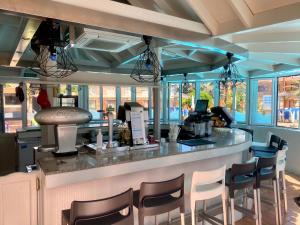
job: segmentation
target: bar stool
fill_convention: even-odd
[[[190,198],[191,200],[191,211],[192,225],[195,225],[195,220],[196,220],[195,216],[196,202],[199,201],[203,201],[204,205],[204,212],[200,214],[203,220],[206,219],[210,222],[211,220],[214,222],[222,223],[225,225],[227,225],[227,220],[226,197],[225,180],[225,176],[226,164],[220,168],[214,170],[206,171],[196,171],[193,173]],[[223,216],[223,221],[216,218],[205,213],[206,206],[205,201],[216,197],[218,196],[222,196]]]
[[[185,225],[184,212],[185,212],[184,199],[184,174],[183,174],[175,179],[159,182],[142,182],[140,186],[140,190],[134,191],[134,199],[133,204],[138,210],[138,215],[139,225],[144,225],[144,218],[147,216],[155,216],[155,224],[157,224],[156,215],[167,213],[175,209],[180,208],[181,225]],[[170,216],[169,221],[170,223]]]
[[[269,145],[271,137],[273,134],[272,132],[268,131],[266,137],[265,142],[252,142],[252,146],[265,146],[265,147]]]
[[[279,136],[272,134],[270,138],[270,140],[268,144],[264,146],[260,145],[261,146],[252,145],[250,148],[250,150],[253,154],[253,156],[259,156],[259,154],[266,153],[272,154],[276,154],[277,151],[279,147],[281,142],[281,138]]]
[[[73,201],[71,205],[71,209],[65,210],[62,211],[62,225],[99,225],[103,224],[118,225],[134,225],[133,206],[133,191],[134,190],[130,189],[125,192],[115,196],[103,199],[90,201]],[[126,213],[120,213],[120,211],[127,212]]]
[[[287,145],[284,145],[281,150],[277,152],[276,172],[276,177],[278,192],[278,200],[279,208],[281,205],[281,194],[283,195],[284,205],[285,212],[287,213],[287,194],[286,189],[285,172],[286,162],[288,147]],[[282,184],[282,188],[280,184],[280,182]],[[281,210],[280,211],[281,213]]]
[[[255,188],[256,178],[255,180],[256,165],[256,161],[254,161],[254,162],[242,164],[233,164],[231,169],[227,170],[226,173],[226,179],[225,184],[228,189],[230,201],[230,205],[231,217],[230,215],[232,225],[235,225],[235,210],[237,210],[248,216],[252,216],[256,221],[256,225],[260,224],[259,223],[259,220],[257,200],[257,192]],[[246,190],[249,188],[253,188],[254,198],[254,213],[250,210],[246,208],[236,205],[235,204],[235,191],[240,190]]]
[[[281,222],[281,218],[279,218],[279,212],[278,197],[276,175],[276,161],[277,161],[276,157],[272,157],[270,158],[258,158],[257,164],[256,166],[257,170],[256,171],[256,184],[255,184],[257,191],[258,210],[259,218],[259,224],[261,225],[262,223],[261,202],[273,205],[275,209],[276,220],[276,224],[279,225]],[[272,180],[273,185],[274,199],[274,203],[273,203],[266,199],[262,198],[261,197],[261,192],[260,192],[262,185],[261,186],[262,181],[266,181],[268,180]]]

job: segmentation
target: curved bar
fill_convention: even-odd
[[[146,181],[151,182],[167,180],[178,176],[183,173],[185,174],[185,187],[186,201],[189,197],[190,185],[193,172],[197,170],[207,170],[217,168],[225,165],[230,168],[233,163],[240,163],[243,159],[243,153],[247,152],[252,143],[251,135],[241,130],[235,129],[216,129],[211,137],[205,139],[215,142],[214,144],[204,145],[193,147],[175,143],[162,143],[158,149],[148,149],[118,152],[108,152],[103,154],[80,153],[76,156],[60,158],[56,158],[52,156],[44,158],[39,161],[41,170],[42,188],[41,200],[43,204],[42,216],[44,225],[59,224],[62,210],[70,207],[71,202],[75,200],[88,200],[104,198],[120,193],[130,188],[139,189],[141,182]],[[154,224],[149,221],[144,224]],[[171,217],[178,217],[176,213]],[[167,218],[160,218],[167,222]]]
[[[251,135],[243,131],[236,129],[215,129],[212,136],[205,139],[216,143],[213,144],[203,145],[192,147],[176,143],[162,143],[159,148],[155,149],[151,148],[147,149],[129,151],[115,152],[108,152],[100,154],[83,153],[73,157],[57,158],[52,156],[43,158],[39,161],[40,168],[45,176],[45,183],[47,188],[52,188],[65,185],[97,179],[121,175],[175,165],[224,156],[241,152],[247,149],[251,146]]]

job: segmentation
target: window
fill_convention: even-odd
[[[115,112],[116,110],[116,87],[114,86],[103,86],[103,110],[107,111],[108,108],[114,108]]]
[[[5,132],[10,133],[14,133],[18,129],[22,128],[22,107],[20,102],[15,93],[15,88],[20,84],[14,83],[7,83],[3,85],[3,94],[4,102],[3,100],[4,110],[4,116]]]
[[[188,94],[182,93],[182,102],[181,107],[182,107],[181,111],[182,111],[181,119],[183,120],[187,118],[189,114],[189,112],[194,111],[195,107],[195,83],[189,83],[189,87],[190,91]],[[182,82],[182,86],[184,85]]]
[[[66,95],[68,95],[68,89],[66,84],[60,84],[59,87],[59,94]]]
[[[143,106],[144,108],[148,108],[149,106],[149,88],[147,87],[136,87],[136,102],[137,102]]]
[[[179,102],[180,84],[178,83],[169,83],[169,116],[169,120],[179,120],[180,118],[180,107]]]
[[[74,96],[78,96],[79,90],[79,85],[70,85],[71,87],[71,95]]]
[[[212,108],[214,105],[214,83],[212,82],[201,82],[200,85],[200,99],[203,100],[207,100],[209,101],[208,106],[208,108]]]
[[[122,105],[124,105],[125,102],[131,102],[131,87],[120,87],[121,96],[120,103]]]
[[[223,107],[226,107],[227,109],[230,113],[232,112],[233,100],[233,87],[232,83],[228,82],[225,86],[224,84],[220,82],[219,85],[220,92],[219,105]]]
[[[299,128],[299,100],[300,94],[299,90],[300,86],[300,76],[292,76],[288,77],[282,77],[278,78],[278,98],[277,121],[277,126],[287,127],[294,128]]]
[[[235,88],[236,86],[235,103],[235,118],[236,122],[245,122],[246,120],[246,101],[247,103],[246,94],[247,90],[245,81],[240,81],[242,82],[237,82]]]
[[[101,109],[100,102],[100,87],[98,86],[88,86],[88,90],[89,94],[88,98],[89,106],[89,111],[92,113],[93,119],[99,119],[100,114],[97,111]]]
[[[251,120],[253,124],[262,124],[271,125],[272,123],[272,107],[273,101],[272,99],[273,83],[272,79],[264,79],[260,80],[252,80],[251,85],[251,101],[252,99],[251,106]]]
[[[37,102],[37,98],[39,93],[39,89],[40,85],[31,84],[27,84],[27,125],[28,127],[32,127],[39,126],[39,124],[35,121],[34,117],[36,113],[40,111],[40,107],[38,103]]]

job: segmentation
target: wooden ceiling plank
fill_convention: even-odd
[[[187,3],[190,7],[206,26],[211,32],[214,35],[218,34],[218,29],[219,25],[217,21],[210,13],[208,9],[205,5],[201,0],[186,0]]]
[[[254,18],[254,16],[248,6],[244,0],[227,0],[227,1],[230,5],[240,20],[244,25],[247,28],[251,28],[253,24]]]

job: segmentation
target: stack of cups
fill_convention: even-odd
[[[170,124],[169,135],[169,141],[172,142],[173,142],[177,141],[177,138],[180,131],[180,129],[177,124],[172,123]]]

